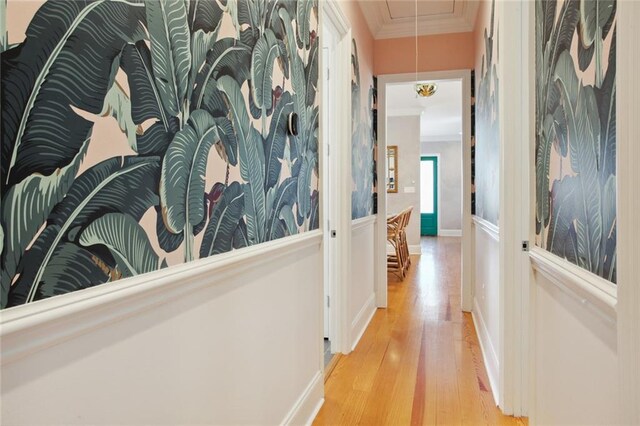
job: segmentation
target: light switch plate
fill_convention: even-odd
[[[404,188],[404,192],[407,193],[415,193],[415,187],[411,186],[407,186],[405,187]]]

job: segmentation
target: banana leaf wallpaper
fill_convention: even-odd
[[[475,182],[476,168],[476,156],[475,152],[476,148],[476,128],[475,130],[476,122],[476,109],[475,86],[475,70],[471,70],[470,76],[471,84],[470,92],[471,94],[471,113],[470,111],[471,123],[470,142],[471,148],[471,214],[476,215],[476,186]]]
[[[20,1],[0,2],[9,37],[1,55],[2,111],[0,242],[2,268],[1,285],[1,308],[16,306],[318,228],[318,100],[316,96],[318,75],[318,0],[285,1],[281,0],[76,0]],[[298,117],[298,135],[290,135],[287,122],[293,113]]]
[[[353,38],[351,59],[352,63],[352,178],[353,182],[352,199],[352,220],[368,216],[374,214],[375,172],[376,174],[375,151],[374,108],[374,99],[375,91],[373,81],[367,93],[362,93],[361,84],[361,74],[356,40]],[[367,101],[364,106],[363,97]]]
[[[492,0],[490,14],[483,33],[483,50],[479,73],[476,77],[477,87],[475,98],[476,109],[475,114],[475,129],[476,133],[474,149],[475,158],[474,162],[475,172],[474,180],[475,188],[475,214],[485,220],[495,225],[499,225],[499,172],[500,150],[499,95],[498,54],[499,23],[495,16],[495,0]]]
[[[616,282],[616,1],[612,0],[566,0],[562,2],[550,0],[536,3],[536,244],[541,247],[611,282]]]

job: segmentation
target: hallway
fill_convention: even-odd
[[[412,263],[408,276],[401,282],[396,275],[389,275],[389,295],[388,308],[378,310],[355,350],[350,354],[341,358],[325,384],[325,402],[314,422],[315,425],[356,424],[370,425],[387,424],[397,425],[510,424],[526,424],[526,420],[506,417],[495,407],[471,315],[460,311],[460,238],[422,238],[422,256],[412,256]]]

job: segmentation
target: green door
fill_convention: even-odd
[[[421,156],[420,179],[421,186],[420,195],[420,212],[421,236],[436,236],[438,228],[438,204],[437,182],[438,172],[438,159],[434,156]]]

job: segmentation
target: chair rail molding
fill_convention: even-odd
[[[498,243],[500,240],[500,231],[499,227],[484,219],[478,216],[473,215],[473,222],[475,226],[476,226],[487,234]]]
[[[361,218],[352,220],[352,232],[359,232],[366,229],[370,226],[375,225],[377,217],[377,215],[371,215]]]
[[[535,271],[542,274],[546,279],[595,313],[609,324],[615,324],[616,320],[617,292],[616,286],[608,281],[572,263],[538,247],[533,247],[529,254]]]
[[[5,365],[36,352],[160,305],[172,302],[181,297],[222,282],[240,269],[256,268],[288,255],[304,256],[310,248],[319,249],[323,232],[316,230],[293,236],[198,260],[126,279],[106,286],[98,286],[5,310],[0,312],[0,364]]]

